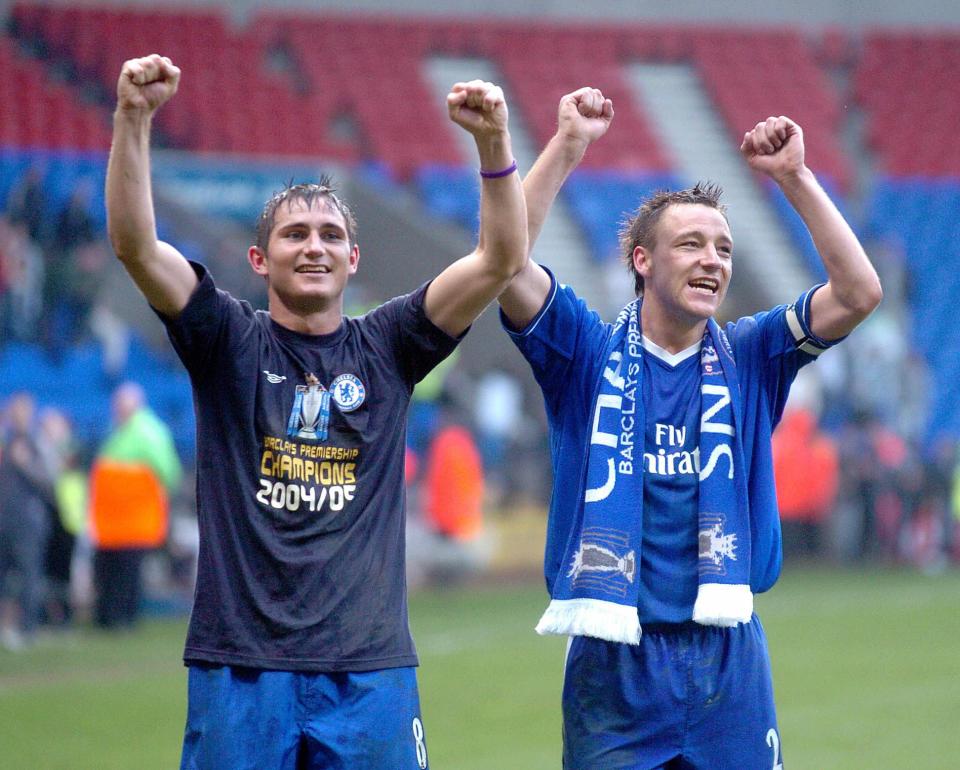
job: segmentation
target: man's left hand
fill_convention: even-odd
[[[502,89],[492,83],[474,79],[468,83],[455,83],[447,97],[448,112],[451,120],[473,134],[476,139],[493,135],[506,133],[508,121],[508,110]]]
[[[803,170],[805,166],[805,154],[803,134],[801,127],[786,116],[770,117],[759,123],[751,130],[745,133],[740,151],[752,169],[766,174],[779,183],[789,176]]]

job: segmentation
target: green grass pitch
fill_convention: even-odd
[[[960,571],[931,576],[905,572],[788,570],[774,590],[758,599],[758,608],[770,641],[785,763],[788,770],[949,769],[960,767]],[[84,631],[72,637],[48,640],[19,655],[0,651],[0,766],[13,770],[164,769],[177,767],[185,706],[185,672],[180,663],[184,621],[150,621],[132,634],[113,636]],[[411,598],[411,620],[421,657],[420,688],[432,770],[559,769],[559,701],[565,639],[537,637],[532,629],[547,599],[539,585],[472,588],[419,593]]]

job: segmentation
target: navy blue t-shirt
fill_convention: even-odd
[[[310,336],[281,327],[266,314],[216,288],[205,268],[194,264],[200,283],[178,319],[164,319],[171,341],[191,377],[197,421],[197,497],[200,544],[195,600],[184,653],[185,661],[301,671],[362,671],[418,664],[408,626],[404,550],[405,509],[404,460],[406,413],[413,386],[453,350],[458,342],[428,320],[422,307],[426,287],[392,300],[358,318],[345,318],[337,332]]]

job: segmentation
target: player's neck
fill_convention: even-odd
[[[702,339],[707,321],[702,319],[690,319],[680,318],[670,315],[665,312],[653,302],[645,301],[641,308],[641,322],[642,332],[645,337],[669,353],[678,353],[687,349],[696,344]]]
[[[299,333],[312,335],[329,334],[335,332],[341,325],[343,316],[342,301],[333,302],[326,306],[305,311],[289,307],[274,295],[270,295],[268,306],[270,316],[276,323],[285,328]]]

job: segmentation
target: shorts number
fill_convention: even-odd
[[[421,721],[418,717],[414,717],[412,724],[412,729],[415,743],[418,765],[421,770],[426,770],[427,766],[427,752],[424,740],[424,729]]]
[[[783,770],[783,765],[780,756],[780,740],[777,732],[774,728],[770,728],[766,736],[766,743],[773,751],[773,761],[772,770]]]

